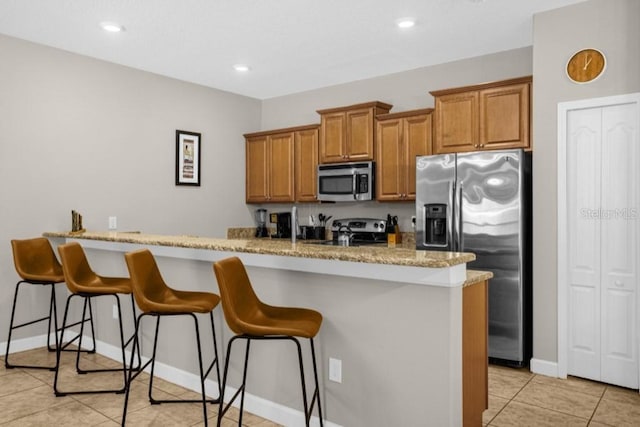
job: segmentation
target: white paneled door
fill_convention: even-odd
[[[559,327],[564,326],[565,340],[559,339],[567,348],[559,348],[559,353],[565,352],[567,374],[637,389],[639,384],[639,367],[638,310],[639,306],[638,273],[640,240],[638,234],[640,190],[640,96],[599,99],[561,104],[559,110],[560,145],[559,160],[559,172],[565,164],[567,169],[559,174]],[[564,363],[559,354],[559,364]]]

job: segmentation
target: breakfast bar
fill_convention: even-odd
[[[179,289],[218,291],[210,263],[231,256],[238,256],[246,266],[257,294],[269,304],[308,307],[320,311],[324,319],[317,344],[325,424],[330,426],[435,425],[481,425],[482,412],[487,406],[486,294],[490,273],[467,270],[466,264],[476,258],[470,253],[417,251],[411,248],[363,247],[329,247],[306,242],[293,243],[279,239],[230,239],[114,232],[46,232],[53,245],[78,240],[97,270],[125,272],[122,253],[148,247],[156,257],[161,271],[168,283]],[[298,377],[288,368],[296,363],[290,351],[256,345],[256,362],[264,363],[264,370],[255,365],[249,373],[246,410],[285,425],[300,425],[302,416]],[[188,388],[194,372],[189,354],[164,361],[158,375]],[[216,315],[219,341],[225,348],[230,335],[220,310]],[[238,353],[230,368],[230,385],[238,385],[242,366]],[[97,323],[98,340],[108,345],[112,340]],[[339,375],[329,375],[329,359],[340,366]],[[149,350],[149,343],[143,340],[143,351]]]

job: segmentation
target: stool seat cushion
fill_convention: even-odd
[[[58,250],[62,261],[62,265],[66,283],[71,293],[88,295],[127,294],[131,294],[132,290],[131,281],[129,278],[117,277],[108,277],[97,275],[90,267],[83,249],[76,241],[59,246]]]
[[[322,321],[322,315],[315,310],[304,308],[271,306],[259,300],[253,289],[243,264],[239,258],[232,257],[214,263],[214,270],[220,290],[224,315],[229,327],[234,333],[255,336],[282,335],[309,338],[314,337],[319,331]]]
[[[155,259],[149,250],[145,249],[125,254],[125,257],[132,281],[134,297],[139,308],[145,313],[171,314],[188,313],[207,313],[211,311],[219,304],[220,298],[217,294],[206,292],[177,290],[169,287],[164,281],[157,266]]]
[[[15,270],[22,279],[30,282],[43,283],[60,283],[65,281],[62,267],[58,261],[48,239],[41,237],[24,240],[11,240]]]

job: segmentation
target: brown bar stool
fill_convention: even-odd
[[[54,392],[56,396],[64,396],[70,394],[109,393],[123,393],[126,388],[127,375],[125,349],[137,336],[133,335],[125,343],[122,319],[122,313],[119,294],[130,295],[134,320],[136,315],[131,283],[130,278],[114,277],[106,277],[98,275],[91,269],[81,245],[76,242],[72,242],[57,247],[61,258],[64,277],[70,294],[67,299],[61,330],[61,337],[57,352],[54,382]],[[95,332],[93,322],[91,299],[104,296],[114,296],[117,306],[123,368],[85,369],[80,368],[80,356],[85,323],[89,322],[92,332],[93,346],[95,350]],[[78,374],[101,372],[123,372],[123,387],[116,389],[79,390],[67,391],[61,391],[58,386],[61,352],[77,340],[78,342],[76,352],[76,370]],[[70,303],[75,297],[83,300],[82,320],[67,326],[67,320]],[[66,343],[62,345],[65,329],[80,324],[80,333]],[[138,350],[138,369],[141,363],[140,355]],[[136,345],[132,350],[132,364]]]
[[[148,395],[151,404],[170,403],[202,403],[204,420],[204,426],[208,425],[206,403],[218,403],[221,389],[220,374],[213,311],[220,301],[220,297],[216,294],[207,292],[183,291],[170,288],[163,280],[154,257],[148,249],[145,249],[125,254],[125,258],[131,277],[135,300],[142,313],[137,317],[135,336],[139,333],[141,320],[146,316],[156,317],[156,323],[152,356],[135,375],[129,370],[122,420],[122,425],[125,425],[131,381],[151,363],[151,370]],[[184,316],[189,316],[194,320],[200,377],[202,398],[197,400],[157,400],[152,397],[152,390],[159,329],[161,316]],[[203,367],[203,361],[198,320],[195,313],[209,314],[212,332],[214,355],[214,359],[205,371]],[[218,399],[207,399],[205,392],[205,380],[215,365],[216,367],[218,390]],[[135,340],[134,346],[139,345]]]
[[[253,289],[244,266],[239,258],[232,257],[214,263],[214,270],[220,290],[224,315],[228,326],[236,335],[230,339],[227,350],[222,387],[222,394],[226,386],[228,368],[233,342],[237,339],[246,339],[246,346],[242,384],[225,407],[221,397],[217,423],[219,427],[224,415],[238,395],[241,394],[240,412],[238,426],[242,425],[242,417],[250,344],[252,340],[291,340],[296,344],[299,362],[306,426],[310,426],[310,420],[314,406],[317,400],[320,426],[323,426],[323,421],[318,382],[318,375],[313,338],[318,334],[322,321],[322,315],[317,311],[303,308],[277,307],[268,305],[259,300]],[[310,406],[307,401],[301,346],[297,337],[309,339],[313,364],[315,387]]]
[[[34,365],[16,365],[9,362],[10,347],[13,330],[24,327],[47,320],[48,324],[47,331],[47,349],[51,352],[57,351],[58,343],[58,329],[55,285],[64,282],[64,277],[62,267],[58,261],[48,239],[40,237],[38,238],[11,241],[13,253],[14,266],[21,280],[17,282],[14,295],[11,317],[5,356],[5,365],[6,369],[19,368],[26,368],[56,370],[56,366]],[[19,291],[22,284],[38,285],[51,287],[50,295],[49,312],[48,316],[14,326],[15,315]],[[55,346],[52,347],[50,340],[52,319],[54,327]]]

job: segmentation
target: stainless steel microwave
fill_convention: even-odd
[[[318,165],[318,183],[317,187],[319,200],[324,201],[346,202],[347,201],[362,201],[373,200],[375,197],[374,180],[375,172],[375,162],[354,162],[352,163],[342,163]]]

